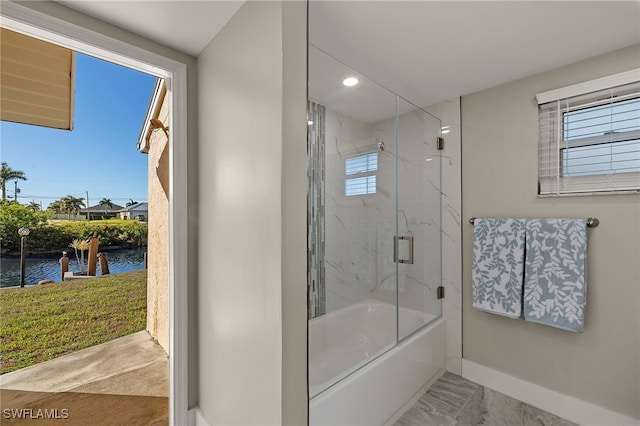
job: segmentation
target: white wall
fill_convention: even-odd
[[[307,364],[307,289],[306,285],[307,269],[307,148],[306,144],[307,126],[307,3],[303,1],[284,1],[283,6],[283,79],[284,83],[283,98],[283,132],[282,211],[282,355],[282,424],[294,426],[306,424],[308,413]]]
[[[304,23],[305,10],[296,5],[292,12],[281,2],[246,2],[198,57],[200,142],[199,163],[200,238],[199,243],[199,404],[205,418],[213,424],[232,425],[302,423],[306,422],[306,370],[299,367],[306,358],[305,240],[306,230],[304,225],[306,196],[304,147],[296,149],[295,144],[305,147],[306,118],[305,87],[297,79],[293,89],[283,78],[285,63],[288,70],[293,66],[303,75],[305,52],[294,40],[306,42],[304,25],[287,24],[287,41],[283,40],[283,13],[291,12],[287,19],[299,19]],[[283,207],[301,211],[283,228],[283,221],[291,212],[283,212]],[[284,374],[283,356],[289,356],[287,365],[297,370],[293,375]],[[283,107],[299,119],[300,124],[283,116]],[[283,172],[290,177],[300,175],[296,181],[283,182]],[[283,56],[283,47],[294,52],[291,58]],[[283,169],[283,153],[292,164]],[[283,317],[288,319],[287,330],[283,336]],[[288,226],[299,226],[300,232],[290,232]],[[301,406],[296,409],[290,403],[290,397]],[[294,250],[302,254],[287,258]],[[298,277],[297,288],[292,284]]]
[[[637,45],[463,97],[462,102],[463,215],[464,339],[464,358],[476,363],[544,387],[609,409],[640,420],[640,255],[640,195],[585,196],[558,198],[537,198],[538,115],[535,94],[640,67],[640,46]],[[473,227],[465,222],[472,216],[500,217],[598,217],[601,226],[589,230],[587,270],[588,293],[584,334],[575,334],[537,324],[502,317],[475,310],[471,307],[471,268]]]

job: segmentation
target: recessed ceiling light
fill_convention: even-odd
[[[450,132],[450,130],[448,129],[444,130],[443,129],[441,133],[443,134],[446,134]]]
[[[308,120],[308,125],[312,125],[314,122],[312,120]]]
[[[358,79],[354,77],[348,77],[343,80],[343,85],[348,87],[352,87],[358,84]]]

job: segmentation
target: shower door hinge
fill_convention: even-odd
[[[445,290],[443,286],[439,286],[437,289],[437,299],[443,299],[445,296]]]
[[[444,148],[444,138],[440,137],[438,137],[437,140],[437,150],[443,150]]]

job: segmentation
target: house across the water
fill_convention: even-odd
[[[121,219],[128,219],[147,220],[149,211],[147,202],[140,202],[127,207],[122,208],[118,211]]]

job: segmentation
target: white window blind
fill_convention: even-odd
[[[630,83],[539,104],[539,195],[564,195],[609,192],[640,192],[640,81]],[[640,80],[640,73],[637,73],[636,79]]]
[[[345,159],[345,175],[354,177],[345,179],[345,195],[350,196],[372,194],[376,194],[376,176],[374,173],[378,168],[378,156],[377,152],[370,153]]]

